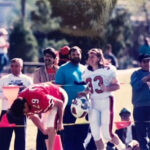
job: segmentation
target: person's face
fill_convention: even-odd
[[[29,111],[29,107],[27,103],[25,103],[24,106],[24,110],[23,111],[25,115],[27,115]]]
[[[53,65],[55,61],[56,60],[52,57],[53,56],[47,53],[44,55],[44,61],[46,66]]]
[[[74,64],[79,64],[81,60],[81,54],[80,50],[76,49],[76,50],[71,52],[70,55],[70,61]]]
[[[19,62],[15,62],[11,63],[11,73],[16,76],[17,76],[22,72],[22,68],[23,68],[20,64]]]
[[[142,69],[146,71],[150,71],[150,59],[143,59],[140,64]]]
[[[130,121],[130,115],[128,114],[124,114],[122,115],[121,116],[121,120],[124,121]]]
[[[100,58],[95,55],[97,54],[91,53],[88,55],[88,60],[87,61],[90,66],[95,67],[93,66],[98,66],[99,62],[100,62]]]

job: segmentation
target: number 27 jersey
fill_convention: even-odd
[[[93,71],[86,69],[82,76],[83,80],[86,82],[88,90],[89,89],[91,93],[91,99],[104,99],[109,96],[112,95],[112,92],[103,92],[101,88],[101,84],[102,85],[108,86],[114,78],[117,78],[116,72],[116,68],[114,66],[110,65],[103,68],[100,68],[96,70]]]

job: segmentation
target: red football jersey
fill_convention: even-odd
[[[45,83],[43,83],[35,84],[24,90],[19,94],[19,97],[22,97],[26,99],[28,104],[30,108],[30,112],[33,113],[39,113],[46,112],[47,110],[52,108],[54,104],[54,103],[53,99],[55,98],[63,101],[63,96],[59,89],[60,87],[49,82]]]

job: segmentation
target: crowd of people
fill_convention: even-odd
[[[37,127],[36,146],[36,150],[53,150],[54,141],[56,134],[60,134],[64,150],[144,150],[150,150],[150,120],[149,116],[150,110],[150,94],[149,90],[150,86],[150,59],[149,50],[144,51],[142,47],[140,50],[139,57],[140,69],[134,72],[131,77],[133,112],[134,124],[131,124],[127,127],[113,131],[115,110],[114,107],[114,97],[113,93],[120,88],[120,86],[117,74],[118,63],[116,58],[113,54],[111,44],[107,44],[105,53],[100,48],[93,48],[88,51],[88,57],[85,65],[81,64],[82,54],[82,50],[77,46],[70,47],[66,46],[62,47],[58,53],[53,47],[48,47],[43,50],[43,54],[44,66],[39,68],[34,72],[33,79],[22,73],[23,65],[23,60],[20,58],[13,58],[10,62],[11,73],[0,78],[0,97],[2,100],[2,108],[0,118],[7,117],[8,121],[17,125],[22,125],[22,127],[0,128],[0,147],[4,150],[9,150],[11,140],[13,131],[15,132],[14,150],[26,150],[26,118],[30,118]],[[90,124],[76,124],[76,119],[72,114],[70,109],[72,102],[75,97],[89,93],[91,102],[87,117]],[[3,92],[3,86],[19,86],[20,88],[18,95],[11,106]],[[130,121],[131,112],[124,108],[120,113],[121,121]]]

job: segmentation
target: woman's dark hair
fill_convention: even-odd
[[[24,116],[24,106],[26,102],[26,100],[22,98],[17,98],[13,103],[10,108],[9,111],[10,113],[16,117],[20,117]]]
[[[50,47],[49,47],[43,50],[44,57],[46,54],[52,55],[51,56],[55,59],[57,55],[57,54],[56,50],[54,48]]]

